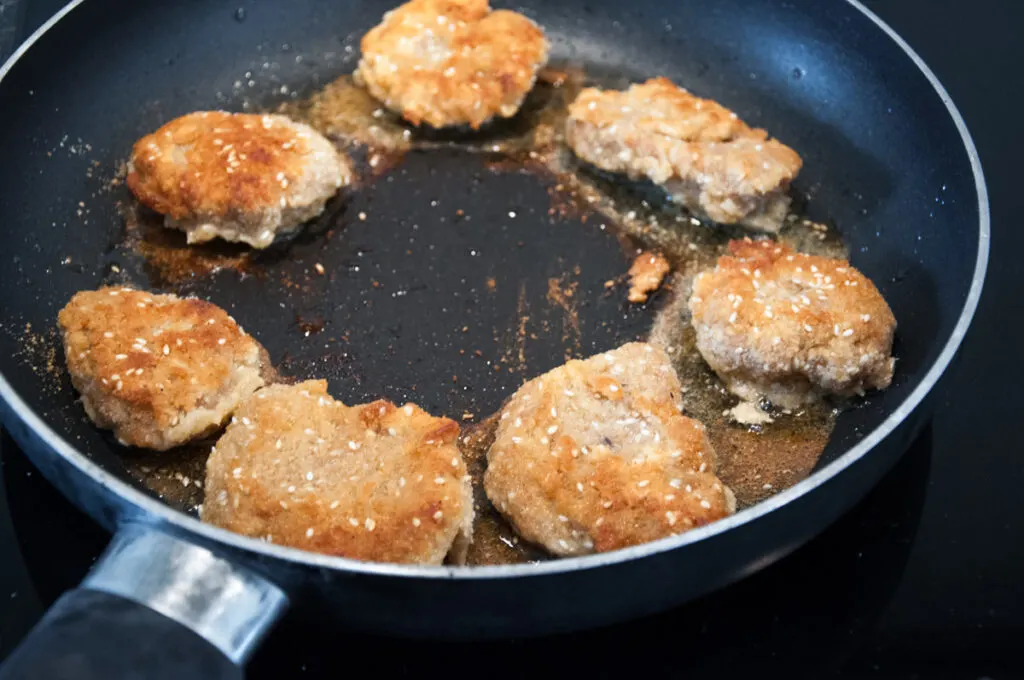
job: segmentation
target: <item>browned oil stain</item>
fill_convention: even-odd
[[[217,241],[200,245],[187,245],[184,233],[163,227],[163,217],[134,203],[122,207],[121,212],[125,222],[125,245],[143,256],[151,269],[154,282],[161,285],[171,285],[183,283],[228,269],[244,274],[249,271],[252,255],[251,249],[238,245]]]

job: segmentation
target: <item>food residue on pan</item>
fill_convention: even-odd
[[[771,415],[767,413],[757,405],[748,401],[741,401],[734,407],[725,413],[736,422],[745,425],[762,425],[775,422]]]
[[[630,288],[628,294],[629,301],[633,303],[647,303],[649,293],[656,291],[661,285],[664,278],[670,270],[670,264],[660,253],[643,251],[637,255],[628,273],[630,280]]]
[[[301,377],[328,364],[353,385],[360,385],[359,354],[376,350],[408,365],[407,376],[432,355],[428,346],[418,358],[391,355],[389,333],[405,333],[400,319],[380,320],[378,347],[353,345],[351,328],[335,326],[329,288],[357,281],[366,286],[360,305],[371,310],[380,305],[374,294],[437,307],[435,314],[453,314],[455,335],[468,338],[458,350],[459,362],[486,362],[490,376],[509,375],[516,385],[544,371],[532,361],[531,348],[550,338],[558,338],[562,360],[585,355],[612,333],[605,326],[616,317],[595,318],[593,301],[604,296],[626,308],[625,300],[606,290],[638,250],[643,251],[630,268],[630,301],[643,302],[673,272],[645,316],[654,320],[649,339],[669,354],[684,386],[684,413],[705,423],[720,462],[719,476],[734,492],[742,508],[796,483],[810,472],[825,447],[837,413],[826,404],[788,413],[736,403],[696,352],[686,304],[693,275],[714,263],[730,238],[744,233],[733,227],[708,227],[646,183],[625,181],[580,163],[565,149],[563,130],[569,104],[589,78],[580,68],[545,68],[517,117],[485,125],[480,131],[412,129],[344,76],[304,101],[288,102],[280,111],[312,126],[351,154],[356,165],[355,193],[402,176],[409,164],[408,154],[458,149],[478,154],[482,160],[481,192],[491,176],[527,176],[544,187],[550,200],[532,226],[539,232],[570,228],[611,234],[621,242],[621,267],[592,271],[569,255],[561,271],[544,272],[538,292],[521,282],[483,272],[448,299],[428,295],[423,283],[376,279],[374,253],[359,250],[340,267],[323,254],[358,235],[353,225],[373,226],[376,214],[368,203],[354,209],[344,195],[328,205],[328,212],[298,236],[260,252],[221,243],[187,246],[183,235],[163,228],[160,217],[127,202],[124,252],[141,258],[149,284],[202,296],[215,277],[257,280],[268,296],[293,309],[272,310],[290,330],[274,360],[283,372]],[[459,445],[473,479],[476,509],[475,540],[468,556],[468,564],[496,564],[549,559],[542,551],[523,542],[484,497],[481,482],[497,419],[471,405],[446,414],[462,424]],[[211,441],[166,453],[125,456],[126,467],[133,476],[172,505],[193,513],[203,501],[200,479]],[[779,239],[801,250],[835,257],[846,254],[835,230],[801,219],[790,219]],[[482,302],[508,305],[506,324],[484,329],[473,328],[473,306]],[[444,208],[452,223],[488,227],[465,206],[446,204],[439,194],[430,209]],[[486,392],[494,386],[456,373],[444,379],[452,389]],[[408,258],[429,258],[431,244],[414,233],[404,252]],[[280,265],[301,251],[305,276]],[[411,397],[437,388],[418,382],[404,386]],[[511,205],[505,212],[523,222],[523,208]],[[483,339],[494,344],[493,360]],[[424,208],[410,203],[411,214]],[[259,337],[260,327],[247,328]]]

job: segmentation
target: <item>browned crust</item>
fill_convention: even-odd
[[[414,124],[426,123],[434,127],[468,124],[475,129],[494,116],[513,116],[534,83],[538,69],[547,61],[548,43],[541,28],[523,15],[505,10],[491,11],[487,0],[413,0],[386,14],[383,21],[364,36],[361,43],[362,56],[357,75],[373,96]]]
[[[891,383],[894,365],[891,354],[896,322],[891,310],[874,284],[846,261],[796,253],[781,243],[745,240],[730,241],[728,254],[720,258],[715,269],[697,276],[689,304],[697,334],[697,346],[707,361],[740,397],[756,398],[758,391],[784,406],[793,406],[822,392],[843,395],[861,394],[868,389],[883,389]]]
[[[100,427],[113,429],[118,438],[129,445],[165,449],[214,430],[241,399],[263,384],[260,374],[263,350],[224,310],[206,301],[169,295],[157,295],[128,288],[104,288],[77,293],[58,315],[67,364],[74,386],[82,395],[88,413]],[[192,432],[184,426],[201,411],[213,411]]]
[[[292,185],[301,181],[311,163],[340,163],[339,157],[327,158],[326,151],[314,149],[310,141],[313,131],[278,115],[235,114],[218,111],[195,112],[175,119],[137,141],[133,148],[127,184],[138,199],[153,210],[180,221],[217,216],[241,215],[284,206],[293,195]],[[350,181],[348,167],[342,167],[343,183]]]
[[[245,535],[316,552],[372,561],[440,564],[459,534],[472,532],[465,519],[471,516],[472,496],[465,482],[467,471],[456,444],[460,429],[453,420],[433,417],[412,403],[399,408],[384,400],[349,408],[328,395],[326,381],[318,380],[290,386],[272,386],[258,392],[239,409],[208,461],[203,520]]]

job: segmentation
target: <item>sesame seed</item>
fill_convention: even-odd
[[[413,526],[418,527],[421,525],[421,520],[418,518],[413,517],[412,522]]]
[[[704,499],[700,501],[700,504],[702,508],[708,509],[712,506],[711,505],[709,501],[705,499]]]
[[[217,342],[218,345],[223,345],[226,343],[226,339],[224,338],[220,338]]]
[[[115,355],[115,360],[123,360],[127,359],[127,355],[125,354],[119,354]]]
[[[306,536],[307,538],[311,538],[314,534],[314,530],[312,527],[308,528],[306,532]]]
[[[846,330],[841,334],[845,337],[848,337],[854,334],[854,330],[851,328]]]
[[[329,505],[329,509],[335,509],[339,506],[340,502],[341,501],[335,500]]]
[[[374,520],[371,518],[366,518],[365,523],[364,521],[364,526],[367,531],[373,531],[376,525]]]
[[[439,510],[433,514],[433,519],[440,521],[443,517],[443,512]]]
[[[306,473],[306,479],[311,482],[314,478],[314,472],[310,471]]]
[[[668,522],[670,526],[676,524],[676,514],[671,511],[667,511],[665,514]]]
[[[649,480],[642,480],[636,484],[638,487],[643,488],[649,485]]]
[[[349,524],[352,526],[358,526],[359,524],[358,520],[354,518],[349,518]]]
[[[318,274],[322,275],[325,274],[325,269],[322,264],[318,262],[314,265],[314,269],[316,270]]]
[[[436,477],[434,481],[436,483],[434,484],[442,485],[446,483],[446,482],[445,478],[441,477]]]

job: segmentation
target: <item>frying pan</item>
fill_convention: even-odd
[[[198,109],[264,110],[312,92],[355,66],[359,37],[389,8],[387,2],[125,2],[75,0],[42,28],[0,69],[0,219],[3,225],[0,391],[5,425],[37,466],[67,497],[115,534],[109,549],[79,589],[64,596],[3,668],[2,677],[121,677],[144,671],[147,677],[233,677],[288,603],[321,621],[394,634],[464,638],[542,634],[591,627],[664,610],[761,569],[804,543],[855,503],[899,457],[927,413],[927,397],[956,353],[980,296],[988,252],[988,204],[980,163],[962,119],[933,74],[897,35],[857,2],[739,0],[543,2],[521,8],[546,28],[556,59],[612,76],[613,85],[661,74],[726,104],[801,152],[806,164],[795,189],[806,196],[808,216],[836,225],[855,265],[876,282],[899,320],[895,384],[844,412],[810,477],[734,516],[679,536],[617,552],[540,563],[468,568],[373,564],[298,551],[223,532],[170,505],[137,477],[133,456],[85,421],[51,340],[56,313],[76,291],[114,280],[194,292],[228,308],[294,377],[327,376],[343,400],[414,399],[436,413],[489,412],[525,379],[564,361],[558,327],[539,325],[523,372],[499,370],[493,330],[516,314],[517,282],[540,282],[577,264],[613,274],[623,263],[621,249],[595,228],[541,229],[551,209],[547,178],[487,170],[488,159],[449,148],[429,154],[411,153],[394,170],[339,203],[295,240],[249,260],[253,268],[213,269],[173,280],[126,244],[122,191],[108,174],[136,138],[179,114]],[[594,295],[581,313],[583,355],[641,335],[650,321],[646,313]],[[496,298],[486,298],[479,283],[492,274],[498,281]],[[318,279],[310,271],[320,261],[331,275]]]

